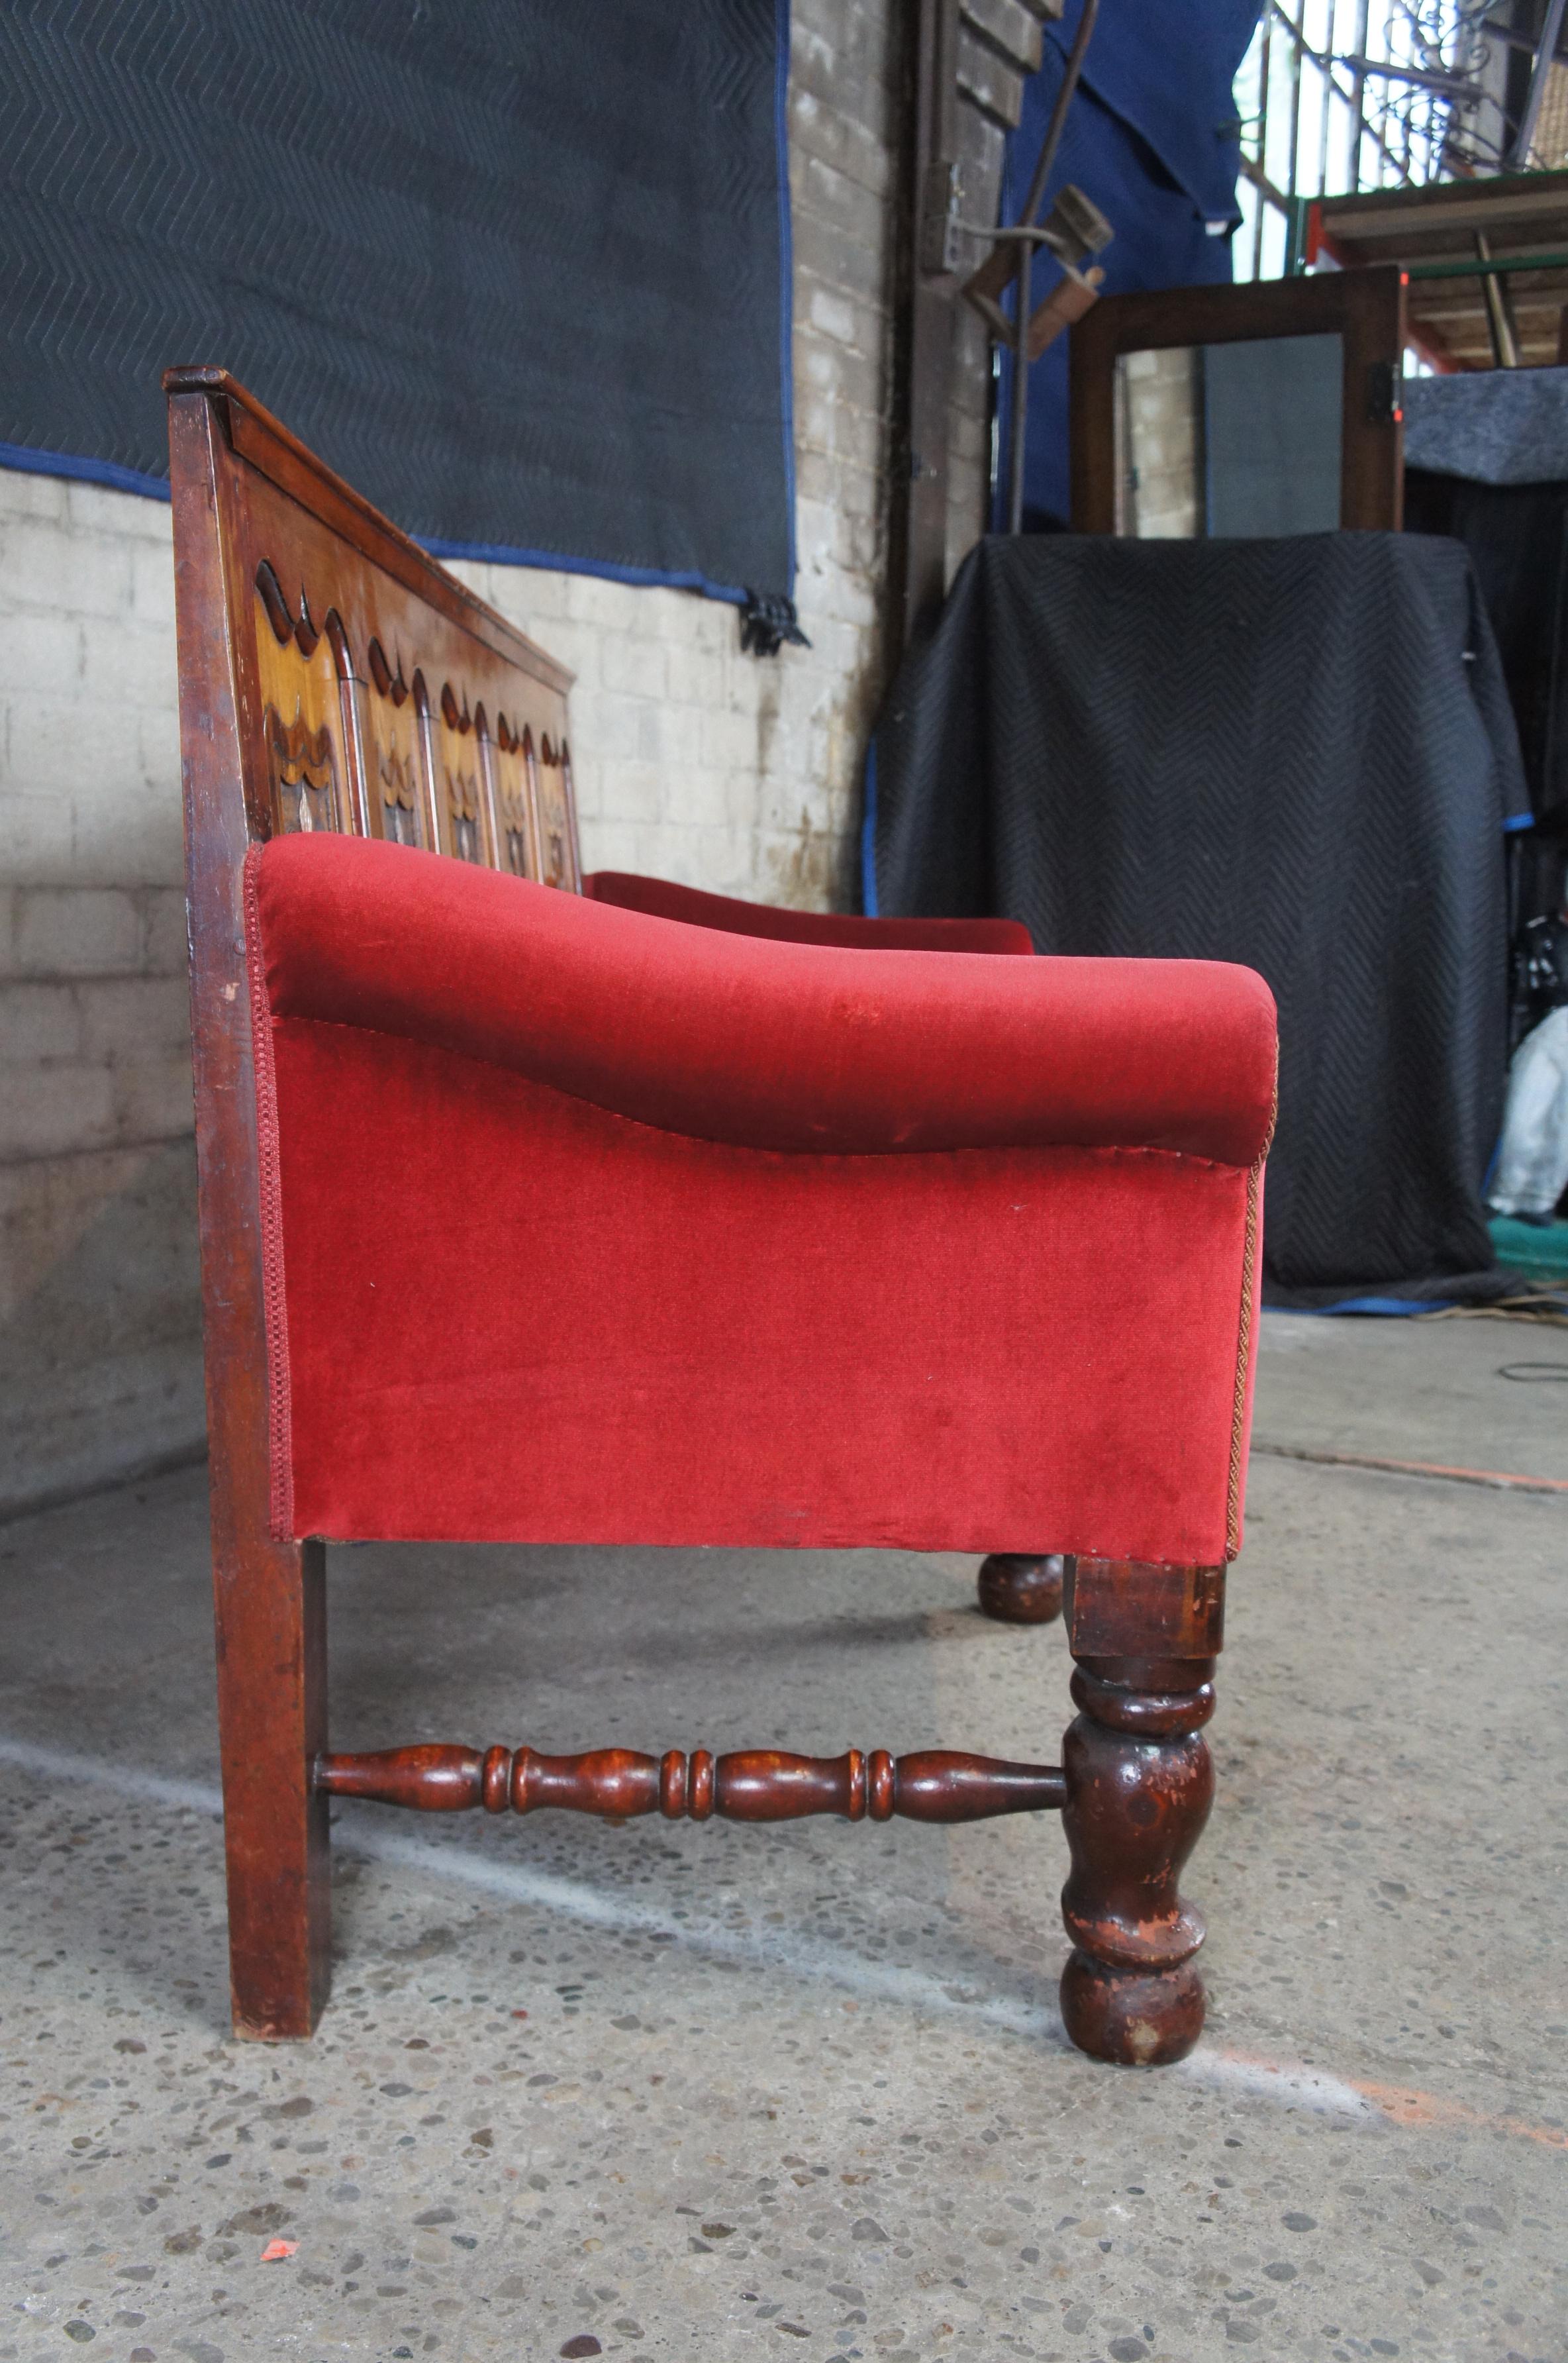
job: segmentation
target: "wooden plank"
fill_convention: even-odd
[[[926,228],[944,203],[947,173],[955,159],[953,115],[956,0],[919,0],[907,13],[902,64],[903,135],[895,269],[893,407],[887,624],[889,670],[894,669],[907,646],[934,617],[944,595],[948,495],[948,445],[955,279],[927,264],[943,259],[924,252]]]
[[[1512,176],[1489,183],[1458,182],[1317,201],[1321,227],[1336,242],[1397,243],[1401,260],[1423,259],[1428,253],[1427,237],[1449,237],[1480,227],[1499,238],[1506,223],[1560,220],[1568,234],[1568,172]]]
[[[266,814],[248,582],[237,558],[243,527],[241,493],[210,401],[189,392],[170,405],[198,1183],[219,1720],[228,1878],[231,1985],[237,2033],[267,2038],[307,2036],[326,1998],[329,1975],[327,1827],[325,1802],[312,1788],[312,1765],[325,1740],[325,1632],[320,1547],[275,1538],[270,1435],[279,1407],[270,1399],[261,1177],[242,891],[244,852]]]

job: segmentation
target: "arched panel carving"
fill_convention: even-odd
[[[352,828],[351,777],[337,649],[344,647],[340,625],[334,634],[315,624],[303,585],[295,615],[271,564],[263,559],[255,575],[254,616],[259,681],[272,830],[278,834],[324,829],[346,833]]]
[[[469,712],[466,691],[459,699],[449,682],[443,684],[437,710],[432,716],[432,736],[443,838],[443,850],[480,866],[490,866],[482,758],[473,716]]]
[[[316,482],[312,462],[231,387],[226,397],[231,459],[245,479],[226,624],[237,659],[247,823],[253,835],[326,829],[377,838],[570,888],[580,884],[565,738],[567,672],[383,523],[359,511],[336,480]]]
[[[503,712],[498,716],[491,753],[495,784],[499,866],[517,876],[536,881],[541,876],[534,775],[535,760],[531,734],[525,723],[516,735]]]
[[[394,666],[390,664],[379,639],[371,638],[368,653],[370,682],[362,704],[371,834],[386,841],[426,848],[422,773],[415,712],[400,654]]]
[[[544,883],[571,892],[580,892],[576,847],[575,815],[568,751],[564,740],[557,741],[547,732],[541,734],[536,774],[541,861],[540,876]]]

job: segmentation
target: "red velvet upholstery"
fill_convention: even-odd
[[[777,940],[849,949],[937,950],[971,953],[1032,955],[1033,948],[1028,929],[1020,922],[1003,919],[887,919],[797,912],[713,894],[658,879],[604,871],[584,877],[583,891],[590,898],[619,907],[727,932]]]
[[[291,1534],[528,1541],[763,1544],[1076,1551],[1099,1557],[1218,1562],[1238,1547],[1259,1172],[1273,1109],[1274,1030],[1270,995],[1251,972],[1212,964],[1014,960],[823,949],[679,926],[376,842],[293,835],[250,854],[247,874],[268,1240],[276,1524]]]

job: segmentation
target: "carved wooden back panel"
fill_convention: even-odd
[[[574,891],[582,885],[567,726],[568,671],[472,594],[348,487],[222,371],[174,370],[164,380],[172,397],[200,394],[214,412],[216,512],[226,613],[208,618],[209,630],[226,640],[236,694],[248,834],[253,839],[292,830],[331,829],[421,848]]]

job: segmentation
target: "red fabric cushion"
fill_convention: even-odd
[[[393,847],[296,836],[250,856],[248,911],[255,979],[279,1530],[350,1537],[1076,1550],[1098,1556],[1219,1561],[1238,1545],[1252,1255],[1272,1071],[1267,993],[1242,971],[828,950],[683,929]],[[1202,1152],[1150,1139],[1176,1130]]]
[[[1034,946],[1023,924],[1007,919],[889,919],[802,913],[713,894],[664,880],[603,871],[584,878],[583,892],[591,899],[649,915],[733,933],[781,941],[874,949],[922,949],[968,953],[1032,955]]]

